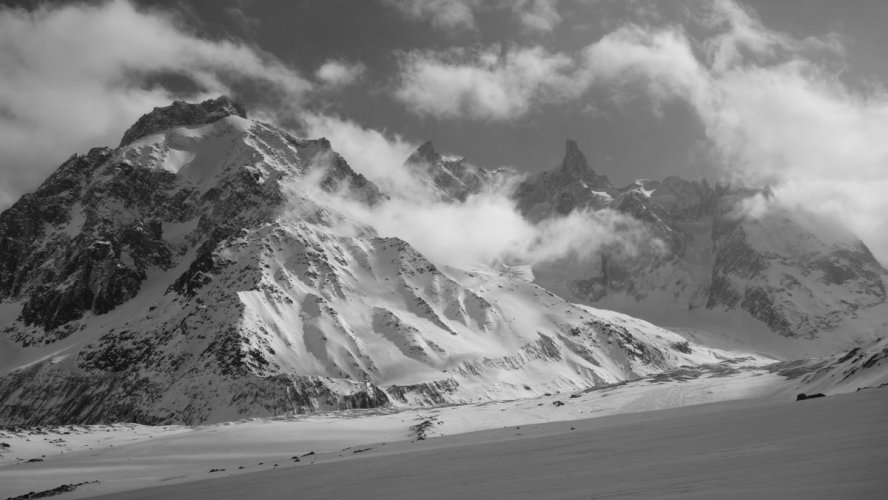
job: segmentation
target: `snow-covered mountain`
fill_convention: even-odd
[[[508,175],[507,170],[489,171],[466,162],[465,158],[452,156],[448,157],[442,156],[431,141],[427,141],[420,146],[405,162],[407,169],[421,183],[425,185],[443,201],[464,202],[469,195],[477,194],[496,181],[498,177]]]
[[[115,421],[192,423],[313,410],[390,405],[423,405],[514,398],[615,382],[688,365],[720,362],[736,354],[700,346],[674,333],[633,317],[568,302],[534,283],[527,268],[459,269],[435,265],[404,240],[383,237],[338,209],[336,199],[371,207],[388,196],[347,164],[326,139],[302,140],[264,123],[248,119],[241,104],[224,97],[199,104],[176,103],[149,113],[127,131],[119,148],[96,148],[68,159],[44,184],[0,215],[0,422],[7,424],[85,423]],[[481,184],[486,173],[434,155],[428,146],[417,163],[446,170],[459,183],[434,176],[431,182],[457,201]]]
[[[868,308],[886,304],[885,280],[888,274],[858,237],[808,213],[770,203],[768,190],[716,185],[670,177],[662,181],[642,180],[621,189],[614,188],[607,178],[594,172],[574,142],[569,140],[562,165],[530,178],[519,185],[516,194],[518,206],[527,217],[537,220],[582,209],[597,210],[612,209],[643,221],[651,235],[664,244],[640,249],[629,256],[620,248],[603,251],[596,265],[561,262],[536,268],[538,283],[573,301],[604,306],[633,303],[633,310],[659,311],[705,309],[715,311],[743,311],[782,336],[810,338],[829,335],[838,325]]]

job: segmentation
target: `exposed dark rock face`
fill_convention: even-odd
[[[459,385],[455,380],[448,379],[438,381],[408,386],[391,386],[387,387],[387,391],[391,394],[394,399],[402,403],[408,403],[407,394],[415,395],[418,394],[421,399],[431,405],[441,405],[446,404],[450,400],[448,396],[454,393],[457,389]]]
[[[320,183],[321,188],[333,193],[344,186],[359,201],[372,205],[385,197],[377,186],[361,174],[354,171],[344,158],[333,150],[330,143],[327,139],[323,138],[316,141],[300,141],[303,146],[312,143],[319,144],[328,158],[324,165],[326,172]]]
[[[0,422],[17,425],[57,425],[61,423],[96,424],[119,422],[134,422],[151,425],[178,423],[193,425],[205,422],[217,407],[231,408],[243,415],[275,415],[318,411],[381,407],[389,404],[389,399],[383,391],[371,385],[347,395],[331,391],[328,381],[318,377],[257,376],[249,373],[236,376],[216,375],[209,387],[189,378],[176,379],[161,371],[138,374],[124,368],[117,371],[94,371],[80,375],[60,370],[46,370],[36,366],[4,376],[0,385]],[[181,402],[170,396],[176,394],[186,398]],[[52,407],[52,412],[39,410]],[[63,404],[59,404],[59,397],[64,398]]]
[[[99,189],[96,181],[115,167],[108,149],[95,149],[85,156],[74,156],[65,163],[35,192],[25,196],[0,216],[0,298],[27,297],[22,313],[24,323],[52,330],[72,320],[80,318],[84,312],[104,313],[137,294],[146,269],[153,266],[163,267],[171,264],[171,251],[160,236],[163,225],[149,213],[134,214],[130,219],[112,222],[106,218],[101,206],[113,198],[125,205],[134,203],[127,193],[120,193],[113,182]],[[157,203],[163,182],[140,182],[140,193]]]
[[[195,194],[187,189],[176,190],[175,175],[168,172],[158,172],[116,161],[109,150],[95,149],[85,156],[73,156],[45,184],[0,215],[0,260],[4,265],[4,271],[0,276],[0,298],[27,297],[21,316],[25,324],[39,326],[49,331],[78,318],[87,311],[102,315],[137,294],[147,269],[156,268],[166,269],[172,265],[175,250],[163,238],[163,222],[176,222],[194,213],[193,205]],[[124,210],[108,210],[116,203]]]
[[[247,118],[246,110],[241,102],[226,96],[221,97],[194,104],[183,101],[176,101],[169,106],[156,108],[151,112],[143,116],[131,127],[124,134],[119,146],[125,146],[142,137],[174,127],[181,126],[195,126],[210,123],[228,116],[239,116],[243,118]]]
[[[87,481],[85,482],[66,484],[50,489],[37,492],[31,492],[13,497],[10,497],[6,500],[28,500],[51,497],[74,491],[81,486],[89,484],[96,484],[100,481]],[[44,459],[31,459],[27,462],[42,462]]]
[[[108,159],[111,151],[104,149],[94,149],[84,156],[73,155],[33,193],[25,195],[8,209],[0,214],[0,294],[0,298],[19,294],[23,286],[42,263],[47,260],[46,255],[35,259],[34,250],[36,240],[47,235],[47,225],[63,225],[71,219],[70,207],[82,197],[85,185],[91,178],[97,165]]]

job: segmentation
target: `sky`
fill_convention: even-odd
[[[622,186],[638,178],[661,179],[669,175],[770,185],[783,202],[844,221],[885,263],[888,257],[888,113],[887,2],[808,0],[690,0],[667,2],[648,0],[317,0],[274,2],[242,0],[162,1],[113,0],[82,2],[3,2],[0,13],[0,209],[37,187],[65,158],[94,146],[116,146],[124,130],[145,112],[179,98],[195,101],[225,93],[243,98],[252,116],[290,129],[305,137],[327,136],[352,165],[370,177],[401,161],[424,140],[433,140],[441,152],[463,155],[472,163],[489,168],[507,166],[531,174],[559,164],[566,139],[575,139],[595,170]]]

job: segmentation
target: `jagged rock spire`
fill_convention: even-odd
[[[575,180],[581,180],[590,186],[596,188],[609,189],[613,188],[607,176],[596,173],[587,160],[575,141],[571,139],[566,139],[565,155],[561,165],[557,170],[560,174],[562,178],[572,182]]]
[[[144,136],[177,126],[192,126],[206,124],[231,115],[247,118],[245,106],[238,100],[224,95],[214,99],[207,100],[198,104],[181,101],[174,101],[171,105],[164,107],[156,107],[150,112],[140,117],[138,121],[124,133],[120,146],[124,146]]]
[[[569,138],[566,142],[565,156],[562,162],[561,168],[576,177],[582,177],[586,176],[590,173],[594,176],[594,172],[589,166],[584,154],[580,151],[576,142]]]

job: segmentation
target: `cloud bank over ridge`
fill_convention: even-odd
[[[475,0],[421,0],[383,3],[402,23],[423,22],[444,31],[478,33],[486,16],[503,14],[507,24],[519,30],[515,37],[499,40],[444,38],[448,43],[408,45],[391,57],[395,74],[373,75],[376,67],[333,52],[311,67],[311,80],[276,55],[235,37],[211,38],[188,26],[172,11],[140,7],[126,0],[97,3],[43,4],[31,10],[0,7],[0,155],[4,163],[4,182],[0,189],[0,209],[33,188],[72,152],[96,145],[115,145],[120,135],[140,114],[178,98],[197,100],[246,87],[259,88],[267,103],[248,103],[255,116],[283,123],[300,123],[307,135],[328,135],[346,158],[371,179],[397,186],[412,182],[393,173],[418,138],[380,132],[332,115],[325,106],[313,106],[312,98],[334,88],[327,101],[339,99],[348,88],[405,110],[416,119],[455,125],[470,122],[506,127],[564,107],[593,108],[602,96],[616,104],[642,101],[657,114],[669,103],[685,104],[699,120],[713,177],[758,185],[769,184],[780,205],[797,207],[840,221],[864,240],[883,263],[888,263],[888,160],[888,94],[879,86],[850,84],[841,72],[847,48],[838,34],[802,37],[771,29],[749,9],[732,0],[688,1],[680,8],[657,2],[633,2],[623,19],[596,19],[598,32],[573,49],[552,42],[560,29],[581,32],[582,25],[568,15],[578,3],[543,0],[479,2]],[[170,84],[170,80],[185,81],[186,90]]]
[[[775,203],[800,208],[841,221],[861,237],[884,264],[888,261],[888,198],[882,195],[888,186],[888,94],[879,87],[864,91],[842,80],[840,70],[844,47],[836,34],[802,39],[767,28],[751,11],[730,0],[718,0],[687,11],[682,22],[623,22],[596,41],[575,52],[552,52],[539,45],[515,45],[441,51],[413,51],[402,56],[400,79],[393,96],[414,113],[440,120],[477,120],[493,122],[514,122],[554,104],[591,101],[593,93],[603,94],[617,104],[634,99],[644,98],[656,114],[668,102],[687,103],[703,125],[713,177],[754,185],[769,185],[776,195]]]
[[[316,186],[312,189],[312,196],[337,209],[351,220],[372,228],[381,236],[402,238],[436,263],[466,268],[503,264],[536,264],[566,259],[590,262],[604,248],[618,248],[624,255],[663,251],[662,241],[656,240],[640,222],[627,215],[612,210],[592,211],[575,211],[567,215],[533,223],[523,217],[512,198],[512,191],[521,176],[510,176],[488,186],[486,190],[470,196],[462,204],[440,200],[431,186],[415,174],[415,169],[403,163],[417,147],[398,136],[388,136],[349,121],[325,116],[307,117],[309,135],[327,137],[337,151],[345,157],[351,166],[381,187],[390,197],[371,207],[349,199],[346,192],[329,194]],[[356,231],[346,222],[340,229],[349,234]]]

